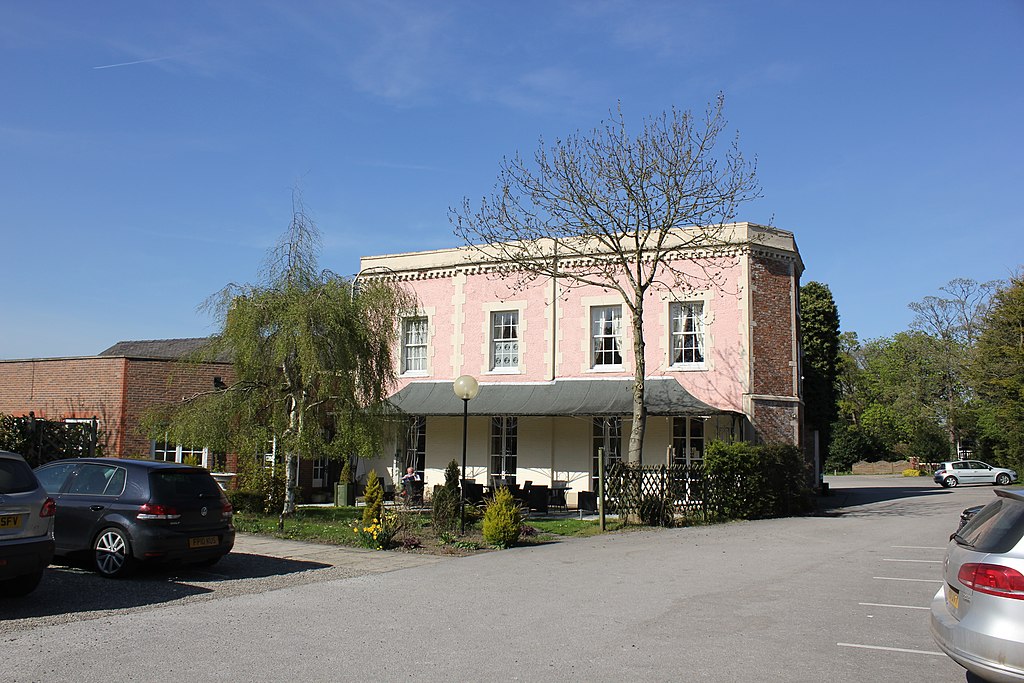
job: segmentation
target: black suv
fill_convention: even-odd
[[[52,462],[37,468],[36,475],[48,494],[56,499],[58,511],[54,523],[55,554],[63,557],[90,556],[97,572],[106,577],[121,577],[128,574],[136,563],[142,561],[185,562],[212,565],[232,549],[235,536],[232,520],[232,507],[214,479],[206,469],[173,463],[111,458],[80,458]]]

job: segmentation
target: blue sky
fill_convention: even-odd
[[[1024,262],[1021,198],[1024,192],[1024,3],[1019,0],[957,1],[597,2],[158,2],[0,2],[0,242],[5,296],[0,304],[0,359],[93,354],[120,340],[201,336],[215,330],[198,305],[229,282],[253,282],[267,250],[287,226],[295,185],[325,236],[322,265],[344,275],[356,272],[359,256],[457,246],[447,214],[465,195],[476,200],[492,188],[502,156],[534,151],[538,140],[593,128],[619,100],[631,121],[675,106],[700,111],[722,90],[729,120],[746,155],[756,156],[764,197],[740,210],[740,218],[794,231],[810,280],[828,283],[839,305],[843,328],[870,339],[904,330],[912,319],[906,303],[934,294],[951,278],[1002,279]]]

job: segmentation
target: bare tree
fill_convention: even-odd
[[[633,427],[629,444],[629,461],[640,462],[647,415],[644,402],[645,364],[643,327],[645,296],[654,289],[692,289],[700,277],[714,279],[714,272],[706,268],[702,276],[685,273],[681,256],[721,245],[724,225],[734,220],[738,205],[760,196],[755,164],[744,159],[735,137],[730,145],[718,145],[726,126],[723,95],[719,95],[701,119],[677,109],[644,120],[636,136],[630,134],[620,105],[589,134],[576,133],[547,146],[542,138],[530,164],[518,154],[502,161],[494,191],[476,207],[467,199],[449,214],[456,234],[485,258],[509,264],[506,272],[522,287],[539,278],[556,278],[567,287],[593,285],[619,292],[631,319],[634,358]]]
[[[982,283],[966,278],[955,278],[939,289],[946,296],[928,296],[918,302],[912,302],[908,306],[915,314],[911,327],[926,334],[936,340],[936,360],[941,368],[942,386],[940,401],[935,407],[937,415],[947,432],[951,444],[959,449],[963,412],[969,398],[968,382],[966,378],[971,350],[975,345],[983,322],[989,310],[992,297],[1002,283],[998,280]]]

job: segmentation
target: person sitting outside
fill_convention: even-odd
[[[422,480],[420,476],[413,467],[408,467],[405,475],[401,478],[403,496],[406,498],[407,503],[422,502],[422,490],[423,492]]]

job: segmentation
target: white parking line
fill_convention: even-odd
[[[938,550],[945,550],[945,547],[939,547],[917,546],[909,546],[895,545],[891,548],[910,549]]]
[[[940,560],[929,560],[907,559],[883,558],[883,561],[897,562],[920,563],[927,563],[940,564],[943,562]]]
[[[887,577],[875,576],[874,579],[881,580],[886,580],[903,581],[914,582],[943,583],[945,582],[941,580],[925,579],[905,578],[897,577]]]
[[[877,603],[868,603],[862,602],[857,604],[863,606],[884,607],[905,609],[920,610],[929,610],[931,607],[901,605]]]
[[[935,656],[946,657],[944,653],[940,652],[919,650],[902,648],[898,648],[846,643],[839,642],[836,646],[864,649],[878,650],[905,653],[929,655]]]

